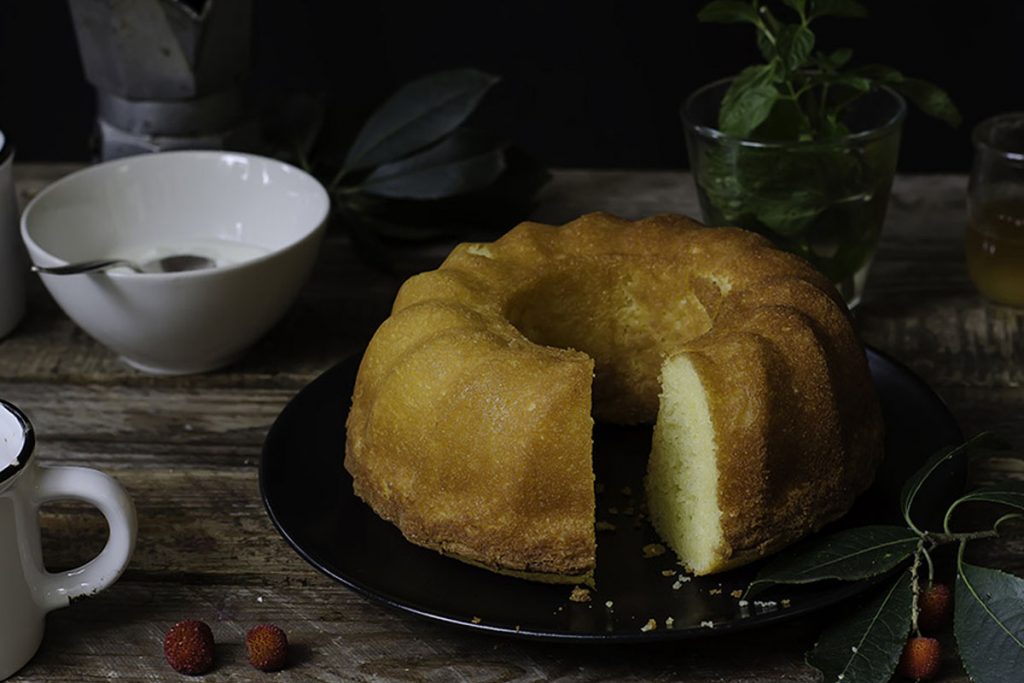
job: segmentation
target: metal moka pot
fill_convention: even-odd
[[[101,141],[101,158],[105,160],[134,154],[172,149],[231,148],[247,147],[254,135],[255,123],[246,120],[242,86],[249,67],[252,0],[68,0],[86,76],[97,91],[97,115]]]

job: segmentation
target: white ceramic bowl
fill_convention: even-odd
[[[91,274],[40,276],[53,297],[74,322],[137,369],[156,374],[184,374],[211,370],[234,361],[282,317],[308,277],[321,240],[330,200],[321,184],[305,172],[282,162],[248,154],[213,151],[182,151],[129,157],[89,167],[51,184],[29,203],[21,218],[21,234],[33,262],[39,266],[52,266],[105,257],[117,257],[141,261],[173,253],[191,253],[215,258],[215,268],[179,273],[134,273],[126,268]]]

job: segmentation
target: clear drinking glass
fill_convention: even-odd
[[[994,302],[1024,308],[1024,111],[995,115],[976,126],[972,136],[975,153],[968,189],[969,222],[965,248],[969,275],[981,294]]]
[[[734,138],[717,129],[720,102],[731,82],[728,78],[700,88],[687,99],[681,110],[691,168],[706,224],[739,226],[765,235],[778,246],[803,256],[831,279],[851,307],[859,302],[877,246],[897,164],[900,135],[907,105],[897,92],[884,87],[863,95],[849,109],[843,121],[852,133],[830,141],[768,141]]]

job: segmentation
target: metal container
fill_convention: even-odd
[[[245,120],[245,106],[242,88],[250,61],[252,0],[68,0],[87,80],[97,89],[97,116],[101,142],[101,159],[111,159],[138,153],[187,148],[244,148],[254,135],[255,125]]]

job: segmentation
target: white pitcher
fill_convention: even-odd
[[[43,636],[45,616],[49,611],[68,606],[72,599],[95,594],[109,586],[121,575],[132,555],[136,534],[136,521],[134,505],[121,486],[112,478],[96,470],[79,467],[46,467],[38,465],[32,457],[35,441],[33,429],[26,416],[14,405],[0,399],[0,680],[6,679],[25,665],[37,651]],[[93,560],[78,569],[56,573],[46,572],[43,562],[38,517],[39,507],[46,502],[70,499],[94,504],[105,516],[109,526],[109,538],[103,551]]]

